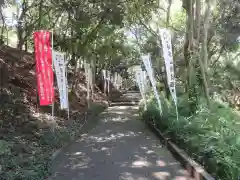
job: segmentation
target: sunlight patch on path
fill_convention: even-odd
[[[181,180],[182,177],[185,177],[184,172],[180,171],[182,169],[179,164],[163,146],[155,136],[146,128],[144,124],[135,117],[137,113],[137,107],[116,107],[110,108],[101,116],[101,120],[97,127],[87,133],[83,134],[69,149],[63,156],[53,171],[55,175],[53,180],[64,180],[68,179],[87,180],[163,180],[167,178],[173,180]]]

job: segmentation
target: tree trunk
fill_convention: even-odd
[[[191,52],[192,52],[193,48],[193,40],[194,34],[193,30],[194,32],[194,26],[193,28],[194,22],[193,8],[194,10],[193,6],[194,6],[193,0],[189,0],[189,4],[188,19],[188,26],[189,30],[188,28],[189,42],[189,47],[188,47]]]
[[[45,1],[41,0],[39,6],[39,14],[38,25],[38,29],[41,29],[42,23],[42,12],[43,2]]]
[[[0,43],[0,44],[4,44],[4,35],[5,21],[2,11],[2,4],[0,7],[0,14],[2,22],[3,26],[2,24],[1,30]]]
[[[6,30],[7,40],[7,47],[9,44],[9,35],[8,28],[6,26]]]
[[[200,65],[202,77],[203,79],[203,85],[205,94],[209,107],[211,107],[211,106],[208,83],[207,75],[208,69],[208,47],[208,33],[209,27],[210,11],[211,7],[210,0],[206,0],[206,8],[204,17],[203,34],[202,52],[202,58],[199,58]]]
[[[80,75],[80,71],[79,64],[77,64],[81,62],[79,61],[76,62],[78,63],[75,63],[75,67],[74,70],[75,68],[74,72],[74,76],[72,84],[71,91],[72,93],[76,88],[77,84],[79,81]],[[74,57],[74,61],[77,61],[75,60],[76,58],[75,54],[76,53],[72,54],[71,62],[73,59]]]
[[[196,24],[195,22],[196,26],[195,27],[195,36],[194,36],[196,40],[196,46],[198,46],[200,38],[200,33],[201,17],[201,0],[196,0],[196,4],[195,19]]]
[[[206,0],[206,7],[207,5],[205,12],[204,18],[203,33],[204,34],[203,37],[203,62],[204,68],[207,72],[208,66],[208,48],[207,50],[208,42],[208,33],[209,27],[210,13],[211,3],[210,5],[210,0]]]
[[[17,48],[21,50],[22,50],[22,46],[23,48],[25,38],[23,36],[24,32],[23,25],[23,21],[25,17],[27,9],[27,4],[26,0],[23,0],[22,5],[21,4],[22,10],[20,17],[19,14],[20,8],[18,5],[17,8],[17,18],[18,16],[17,25],[17,31],[18,41]]]
[[[166,25],[168,28],[170,21],[170,17],[172,2],[172,0],[168,0],[168,4],[167,13],[167,21]]]
[[[17,32],[18,36],[18,41],[17,48],[21,50],[22,50],[22,48],[24,44],[23,33],[23,29],[19,27],[18,28],[18,34]]]
[[[28,50],[28,41],[26,40],[24,44],[25,48],[26,53]]]
[[[186,9],[187,13],[186,26],[186,30],[184,48],[184,57],[186,66],[185,67],[186,79],[185,88],[185,92],[188,93],[189,102],[189,106],[191,110],[191,114],[195,113],[197,106],[198,100],[197,85],[196,81],[197,81],[196,75],[195,70],[196,72],[196,58],[195,54],[199,52],[197,51],[196,50],[196,46],[194,38],[194,13],[194,7],[194,1],[192,0],[187,0],[189,1],[184,1],[183,6]]]

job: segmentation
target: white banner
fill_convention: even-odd
[[[116,71],[113,75],[113,80],[115,88],[117,85],[117,76],[118,76]]]
[[[157,102],[159,106],[160,114],[162,114],[162,108],[160,99],[157,89],[156,85],[156,81],[153,75],[153,72],[151,63],[150,58],[150,54],[146,55],[143,55],[142,58],[144,64],[146,68],[147,73],[151,82],[155,96],[157,100]]]
[[[146,93],[146,89],[144,80],[145,80],[143,76],[144,76],[144,72],[146,72],[141,70],[141,69],[139,69],[135,71],[135,75],[136,81],[140,91],[140,93],[144,102],[145,108],[145,110],[147,106],[145,94]]]
[[[122,87],[122,78],[120,74],[117,74],[117,89],[121,89]]]
[[[135,66],[133,69],[135,73],[135,76],[137,84],[140,85],[139,88],[139,90],[143,92],[145,95],[147,82],[146,72],[142,70],[141,66]]]
[[[106,69],[105,71],[103,68],[102,73],[104,80],[105,80],[107,76],[106,75]]]
[[[176,112],[178,117],[177,104],[176,87],[175,83],[174,68],[173,62],[172,49],[171,39],[171,35],[169,31],[165,29],[161,29],[160,31],[162,46],[163,50],[163,54],[165,62],[166,71],[168,84],[170,92],[176,107]]]
[[[102,72],[103,77],[104,81],[104,92],[106,95],[107,91],[107,71],[103,69]]]
[[[147,81],[147,76],[146,71],[141,71],[141,78],[143,89],[144,94],[146,94],[147,90],[147,84],[148,86]]]
[[[54,67],[56,75],[58,88],[59,89],[60,103],[61,109],[68,109],[69,105],[68,100],[68,90],[66,74],[67,73],[66,69],[65,58],[65,54],[60,52],[54,51],[52,53]]]
[[[89,63],[88,66],[88,72],[87,73],[89,85],[91,93],[91,97],[93,94],[92,94],[94,91],[93,78],[93,74],[91,65]]]
[[[135,76],[137,84],[139,88],[140,92],[143,98],[143,90],[142,81],[141,74],[141,70],[136,70],[135,72]]]
[[[89,63],[85,62],[84,65],[85,75],[87,86],[87,104],[89,109],[90,105],[90,97],[92,93],[91,90],[92,86],[91,88],[92,78],[92,73],[91,68]]]
[[[107,91],[109,95],[110,92],[110,85],[111,75],[110,71],[107,71],[107,78],[106,76],[107,84]]]
[[[145,90],[147,92],[149,85],[148,85],[147,72],[145,71],[143,71],[143,76],[144,82],[143,80],[144,84]]]

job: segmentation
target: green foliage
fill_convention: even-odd
[[[0,140],[0,156],[5,154],[9,154],[11,151],[11,147],[12,145],[7,142],[3,140]]]
[[[54,48],[65,52],[71,56],[70,65],[75,66],[78,60],[95,61],[97,69],[107,68],[113,72],[118,70],[121,75],[129,76],[122,67],[141,64],[139,48],[144,53],[150,53],[153,66],[157,77],[161,78],[161,68],[164,64],[162,56],[161,43],[158,42],[159,32],[151,26],[154,24],[160,27],[166,27],[166,12],[164,0],[113,1],[67,0],[63,1],[55,0],[49,1],[37,0],[33,1],[25,0],[21,2],[20,7],[25,9],[19,11],[17,20],[23,27],[17,27],[18,41],[22,40],[29,45],[28,49],[33,49],[32,32],[41,29],[54,30]],[[230,109],[225,108],[214,102],[214,107],[211,111],[206,108],[203,98],[198,98],[202,90],[199,85],[199,71],[194,64],[196,59],[192,58],[192,67],[187,67],[183,57],[184,36],[187,30],[186,23],[186,10],[176,12],[172,9],[169,28],[172,32],[173,51],[176,68],[180,69],[177,74],[178,80],[182,85],[189,80],[188,89],[189,96],[181,96],[178,107],[180,118],[176,121],[175,107],[169,101],[163,98],[165,93],[161,92],[164,115],[160,117],[155,99],[152,94],[149,100],[147,111],[142,114],[145,120],[150,121],[181,145],[194,157],[208,168],[216,177],[229,180],[237,178],[239,169],[239,135],[238,117]],[[236,51],[240,44],[235,40],[239,35],[239,5],[237,1],[230,0],[229,2],[219,1],[212,12],[213,16],[208,37],[209,65],[209,70],[206,69],[209,79],[209,87],[214,92],[216,86],[219,91],[239,87],[239,68],[234,61],[236,57],[223,56],[230,51]],[[49,129],[43,132],[39,138],[37,143],[50,149],[42,149],[38,147],[20,148],[28,152],[37,151],[36,155],[27,157],[17,157],[20,153],[11,146],[15,143],[10,140],[0,141],[0,155],[6,156],[4,170],[11,168],[18,170],[11,170],[11,173],[5,173],[6,179],[13,179],[17,177],[27,180],[30,175],[34,179],[42,178],[47,166],[44,162],[42,152],[51,152],[52,149],[60,147],[74,137],[80,126],[79,122],[75,122],[67,128],[57,129],[55,134],[51,133]],[[9,115],[14,121],[16,114],[12,111],[23,112],[9,107],[0,109]],[[136,41],[132,44],[128,42],[126,33],[133,29]],[[92,105],[94,114],[103,110],[97,106]],[[157,82],[157,89],[163,92],[164,86]],[[20,173],[24,166],[34,168]],[[10,6],[17,6],[11,1],[5,1]],[[194,116],[189,116],[190,112],[195,112]],[[204,27],[201,23],[201,35]],[[227,61],[226,66],[221,61]],[[182,1],[175,1],[180,5]],[[32,128],[31,133],[37,130]],[[13,152],[18,155],[12,156]],[[31,161],[26,162],[24,158]],[[186,78],[186,73],[190,78]],[[193,106],[189,105],[192,101]],[[15,29],[11,31],[15,33]]]
[[[50,128],[45,128],[40,131],[42,132],[37,132],[38,135],[33,135],[36,130],[35,128],[31,135],[22,133],[22,136],[11,136],[5,135],[4,140],[0,140],[0,179],[9,180],[23,179],[30,180],[41,180],[46,178],[51,172],[51,167],[49,163],[52,155],[56,150],[64,146],[74,139],[78,135],[85,129],[91,129],[90,125],[86,126],[83,130],[83,124],[87,122],[92,125],[97,122],[95,117],[99,114],[107,107],[100,104],[92,104],[92,105],[88,112],[88,116],[84,117],[85,118],[78,117],[70,123],[65,126],[58,128],[56,128],[54,134]]]
[[[240,117],[229,108],[223,106],[217,102],[213,102],[213,107],[212,111],[207,108],[205,100],[202,97],[199,102],[198,109],[194,116],[188,116],[190,110],[188,104],[186,95],[179,98],[179,121],[177,121],[174,106],[166,106],[166,101],[162,97],[163,110],[164,114],[161,118],[155,101],[150,100],[146,111],[144,111],[142,106],[140,107],[142,114],[143,120],[152,123],[181,147],[187,151],[190,156],[191,156],[199,162],[218,180],[235,180],[239,178],[240,174]]]
[[[180,31],[184,31],[185,29],[185,25],[184,27],[186,18],[186,13],[183,11],[179,11],[181,12],[177,12],[174,14],[174,18],[173,18],[171,23],[174,25],[174,29],[178,29]]]
[[[35,145],[29,144],[24,146],[24,142],[15,142],[15,140],[11,140],[10,138],[6,139],[4,143],[6,145],[2,146],[2,142],[1,140],[0,169],[0,174],[1,178],[8,180],[19,179],[25,179],[30,180],[34,179],[39,180],[43,179],[49,172],[48,159],[49,161],[49,152],[53,151],[52,150],[51,148],[42,147],[37,145],[37,142]],[[5,146],[5,150],[3,152],[4,147]]]

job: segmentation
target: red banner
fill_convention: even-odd
[[[40,103],[41,106],[49,105],[53,103],[54,99],[53,77],[52,62],[52,51],[50,41],[50,32],[46,31],[36,31],[38,32],[34,32],[35,55],[36,63],[37,86]]]

